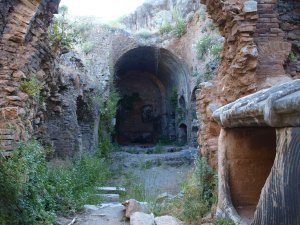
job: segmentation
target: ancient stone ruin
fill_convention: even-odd
[[[290,82],[267,89],[262,90],[253,94],[242,98],[215,111],[213,115],[214,117],[222,127],[219,139],[218,160],[219,188],[218,213],[231,217],[236,222],[241,221],[246,224],[254,218],[253,224],[276,224],[280,223],[285,224],[297,224],[298,216],[297,210],[298,206],[297,199],[297,194],[292,191],[298,189],[300,184],[293,178],[297,172],[297,165],[299,134],[299,80],[295,80]],[[288,162],[288,166],[284,164]]]
[[[117,86],[119,89],[124,101],[124,105],[119,109],[116,124],[118,133],[116,138],[121,142],[140,143],[152,143],[160,137],[164,136],[172,139],[181,138],[184,143],[186,143],[191,131],[187,129],[187,122],[190,128],[191,123],[188,119],[187,111],[189,103],[188,67],[182,61],[169,51],[165,49],[145,46],[131,49],[118,58],[116,65]],[[179,101],[180,106],[183,112],[183,116],[178,127],[175,127],[175,113],[169,100],[174,89],[178,90],[180,96]],[[126,101],[132,100],[132,105],[126,105]]]
[[[0,5],[0,130],[1,156],[10,157],[16,143],[35,137],[43,144],[54,149],[53,157],[63,159],[82,153],[96,153],[99,142],[99,131],[102,121],[100,108],[104,107],[110,91],[109,80],[111,76],[120,95],[115,117],[113,121],[115,133],[107,138],[120,146],[152,147],[166,140],[181,146],[197,147],[200,153],[218,173],[218,199],[216,217],[231,219],[237,224],[270,225],[300,225],[300,183],[299,179],[300,105],[300,2],[296,0],[208,0],[148,1],[134,12],[123,19],[124,28],[108,29],[102,27],[94,33],[95,48],[89,53],[79,54],[73,51],[57,51],[50,47],[48,32],[53,16],[58,13],[60,0],[1,0]],[[210,49],[201,54],[208,57],[200,58],[195,51],[195,43],[207,29],[214,38],[208,45],[223,43],[221,53],[214,60]],[[182,17],[176,20],[185,21],[185,31],[179,35],[154,33],[157,28],[167,22],[171,24],[174,16],[171,12],[176,6]],[[102,104],[93,100],[95,96],[103,100]],[[147,28],[151,34],[138,33]],[[203,79],[208,73],[217,75]],[[204,19],[200,15],[205,6]],[[28,82],[35,84],[28,90]]]

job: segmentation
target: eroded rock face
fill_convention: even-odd
[[[163,24],[167,22],[172,23],[173,16],[174,12],[171,11],[177,10],[177,13],[179,13],[179,16],[185,19],[189,13],[194,12],[198,10],[200,5],[199,1],[181,0],[146,0],[145,3],[136,9],[135,12],[128,16],[123,19],[123,23],[127,26],[126,27],[133,31],[144,30],[142,29],[153,30],[159,28]]]
[[[201,125],[199,133],[198,142],[201,146],[201,154],[205,156],[209,159],[210,165],[216,168],[217,158],[218,142],[218,138],[220,130],[220,126],[214,121],[213,114],[214,110],[217,108],[216,101],[216,96],[215,83],[206,82],[208,83],[203,83],[197,93],[197,109],[201,116]]]
[[[50,94],[45,103],[46,110],[43,114],[44,117],[38,127],[37,132],[38,137],[55,149],[55,154],[54,156],[63,158],[66,157],[70,157],[80,152],[95,152],[98,139],[99,111],[97,105],[92,100],[99,92],[100,87],[93,85],[93,81],[90,81],[84,66],[78,54],[70,52],[60,56],[56,62],[54,71],[55,75],[58,79],[54,86],[50,86]]]
[[[11,150],[14,141],[29,139],[33,134],[44,142],[51,145],[57,150],[55,154],[61,157],[71,156],[80,150],[94,151],[97,140],[97,128],[99,120],[95,106],[87,107],[88,95],[94,94],[96,87],[90,84],[94,82],[86,78],[86,71],[80,58],[73,53],[58,55],[51,50],[47,36],[47,32],[53,16],[57,11],[60,0],[31,0],[27,1],[4,1],[0,3],[1,8],[0,25],[0,53],[1,97],[1,142],[4,150]],[[41,88],[36,85],[24,88],[24,82],[29,80],[40,83]]]

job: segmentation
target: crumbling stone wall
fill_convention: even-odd
[[[46,100],[46,110],[43,114],[44,119],[41,122],[38,127],[36,135],[43,141],[43,143],[52,146],[55,151],[53,156],[63,158],[73,156],[76,154],[84,152],[95,152],[97,147],[98,139],[99,113],[99,102],[96,102],[96,97],[100,92],[100,87],[93,85],[93,82],[89,80],[84,66],[79,56],[73,52],[69,52],[61,55],[56,61],[54,70],[55,76],[58,78],[54,86],[51,87],[50,91],[50,95]]]
[[[225,44],[221,54],[221,61],[215,83],[215,88],[209,89],[205,88],[198,94],[201,96],[211,96],[211,102],[207,102],[203,97],[199,97],[198,110],[201,114],[203,120],[199,140],[205,154],[209,152],[215,152],[215,141],[216,136],[210,133],[208,128],[215,125],[209,116],[211,113],[210,105],[216,105],[219,107],[234,101],[239,98],[255,91],[291,80],[298,76],[299,59],[298,55],[299,43],[297,35],[299,28],[297,9],[300,5],[294,1],[260,0],[256,1],[250,0],[245,1],[239,0],[230,1],[210,0],[202,0],[207,6],[207,12],[218,26],[225,39]],[[296,55],[296,59],[292,64],[290,61],[291,48],[292,44]]]
[[[298,1],[292,1],[278,0],[274,8],[278,15],[279,23],[279,27],[283,32],[283,39],[291,44],[292,53],[288,59],[285,63],[284,66],[286,73],[290,75],[291,77],[299,79],[300,77],[300,12],[299,14],[300,2]]]
[[[255,31],[255,25],[258,17],[255,9],[248,8],[244,9],[242,2],[237,0],[235,1],[225,2],[217,0],[203,1],[201,2],[207,5],[207,11],[213,20],[219,27],[221,35],[225,38],[224,47],[221,53],[221,59],[216,80],[212,88],[203,88],[199,95],[198,110],[201,114],[202,124],[201,130],[199,133],[199,141],[202,148],[201,152],[205,155],[213,159],[212,165],[216,165],[217,139],[220,129],[211,117],[212,113],[211,105],[220,106],[233,101],[238,98],[256,90],[255,73],[257,62],[257,49],[254,40],[253,35]]]
[[[53,146],[55,150],[55,156],[63,157],[70,156],[82,151],[95,151],[98,140],[99,108],[91,99],[101,87],[96,86],[94,81],[89,80],[82,62],[80,58],[72,52],[62,55],[58,52],[53,52],[49,44],[47,32],[53,16],[58,11],[59,0],[33,0],[21,1],[1,1],[0,6],[0,63],[1,113],[0,130],[1,148],[5,150],[12,150],[16,141],[29,139],[32,135],[38,138],[44,143]],[[41,89],[35,86],[40,93],[36,96],[32,96],[22,88],[24,81],[33,77],[40,83]]]
[[[216,169],[217,163],[218,137],[220,132],[220,127],[217,123],[212,116],[214,111],[217,106],[215,103],[216,101],[216,92],[214,83],[207,82],[202,84],[197,92],[197,110],[200,115],[201,123],[200,129],[198,137],[198,142],[200,145],[201,154],[207,157],[209,161],[210,165],[212,165]]]
[[[12,149],[12,145],[15,140],[26,139],[33,133],[33,128],[32,123],[38,112],[38,103],[36,99],[31,98],[28,94],[21,91],[21,80],[27,77],[30,73],[42,82],[45,81],[47,82],[51,76],[51,68],[53,60],[53,56],[47,44],[47,37],[46,33],[53,14],[57,12],[58,0],[32,0],[28,1],[5,1],[0,3],[1,7],[0,34],[0,77],[1,99],[0,103],[1,109],[1,119],[0,128],[2,149],[8,150]],[[47,83],[44,87],[47,88]]]

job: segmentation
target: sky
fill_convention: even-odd
[[[60,6],[65,5],[68,7],[68,13],[72,16],[92,16],[99,17],[106,21],[116,20],[122,16],[127,14],[133,11],[145,1],[143,0],[61,0]]]

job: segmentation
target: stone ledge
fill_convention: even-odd
[[[300,80],[295,80],[267,89],[265,89],[237,100],[220,108],[213,113],[214,119],[222,126],[227,128],[242,127],[252,127],[266,126],[277,127],[293,127],[300,126]]]

